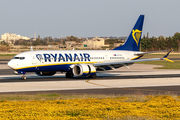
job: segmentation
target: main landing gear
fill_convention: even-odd
[[[67,77],[65,78],[73,78],[74,76],[73,72],[72,71],[68,71],[65,76]],[[95,79],[97,77],[96,73],[94,74],[89,76],[85,76],[87,77]]]
[[[24,80],[26,80],[26,78],[25,74],[22,74],[22,75],[21,79]]]
[[[73,78],[74,76],[74,75],[72,71],[68,71],[66,74],[66,78]]]
[[[96,73],[88,77],[91,78],[95,79],[97,77]]]

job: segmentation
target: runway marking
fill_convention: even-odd
[[[93,83],[89,81],[92,81],[92,79],[89,80],[86,80],[85,82],[99,86],[105,87],[116,88],[118,87],[115,87],[104,85]]]

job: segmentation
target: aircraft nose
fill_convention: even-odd
[[[16,66],[15,61],[10,60],[7,65],[11,68],[14,69]]]

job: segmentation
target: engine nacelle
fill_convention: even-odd
[[[39,71],[34,73],[38,74],[36,75],[43,76],[51,76],[55,74],[57,72],[55,71]]]
[[[76,76],[91,76],[95,74],[96,74],[96,69],[93,65],[89,64],[77,64],[79,65],[75,65],[72,70],[73,74]]]

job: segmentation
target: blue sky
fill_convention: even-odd
[[[180,32],[180,6],[180,0],[1,0],[0,3],[1,7],[0,8],[1,23],[0,28],[0,34],[3,34],[7,32],[19,34],[23,36],[32,37],[34,36],[34,32],[36,31],[37,36],[46,37],[50,36],[59,38],[72,35],[78,37],[87,37],[114,36],[119,37],[124,36],[128,36],[131,30],[140,14],[144,14],[145,18],[143,30],[143,34],[147,34],[149,31],[149,35],[157,37],[161,35],[166,37],[173,36],[175,32]]]

